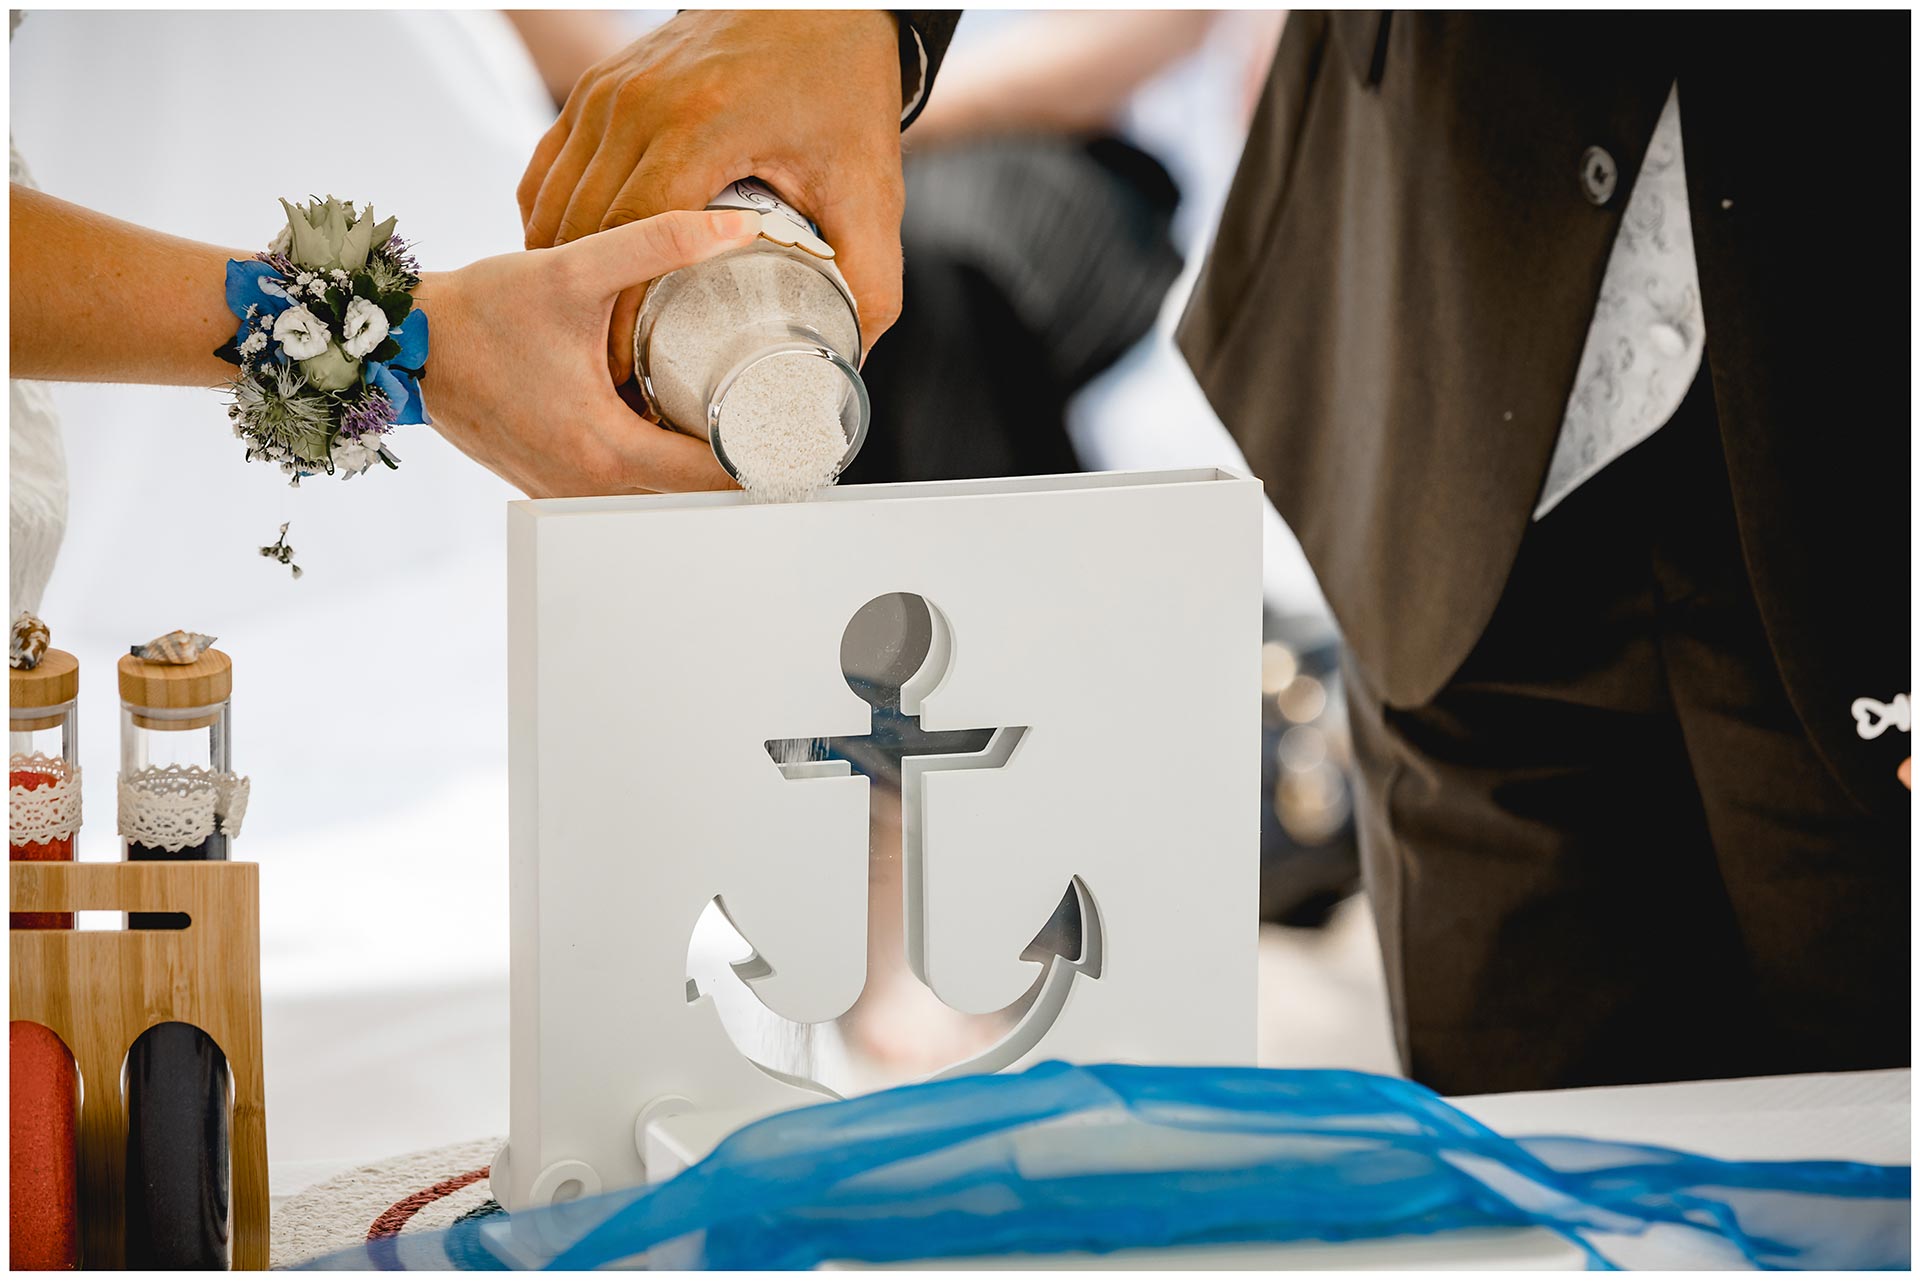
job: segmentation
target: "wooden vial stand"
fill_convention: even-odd
[[[10,930],[10,1018],[43,1024],[64,1040],[81,1073],[80,1163],[83,1267],[94,1269],[124,1266],[124,1176],[128,1123],[119,1081],[130,1047],[152,1025],[173,1021],[194,1025],[210,1036],[227,1058],[234,1091],[230,1136],[232,1262],[236,1269],[264,1270],[269,1266],[270,1218],[262,1053],[257,864],[237,862],[147,862],[139,863],[11,863],[11,911],[184,912],[190,919],[186,928],[162,930]]]

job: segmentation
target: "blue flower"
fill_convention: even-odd
[[[230,310],[236,317],[245,317],[248,305],[254,305],[271,315],[276,315],[293,304],[285,290],[283,277],[273,265],[256,259],[245,260],[228,260],[226,272],[226,300]]]
[[[380,362],[367,362],[364,366],[366,384],[386,395],[394,407],[392,422],[396,425],[405,425],[428,422],[421,400],[418,384],[413,374]]]
[[[382,393],[393,403],[395,425],[428,423],[416,376],[427,360],[429,345],[428,321],[424,312],[415,308],[401,324],[391,329],[387,336],[399,345],[399,352],[389,361],[366,361],[363,365],[363,382]]]
[[[397,326],[391,327],[388,336],[398,343],[400,350],[390,363],[409,370],[417,372],[424,368],[429,348],[429,333],[428,318],[424,312],[416,308]]]
[[[284,279],[273,265],[257,260],[229,260],[227,264],[225,293],[227,306],[238,320],[235,337],[236,344],[246,339],[248,325],[247,312],[250,305],[259,313],[273,319],[294,304],[284,289]]]

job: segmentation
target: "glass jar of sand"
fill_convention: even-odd
[[[205,636],[177,631],[140,647],[118,661],[118,684],[122,703],[118,825],[129,861],[224,861],[244,817],[249,784],[231,771],[232,661]],[[127,1120],[125,1156],[125,1260],[131,1270],[225,1270],[231,1262],[231,1073],[223,1052],[203,1030],[182,1022],[161,1022],[147,1029],[128,1051],[123,1080]],[[129,929],[190,929],[187,915],[162,911],[128,913]]]
[[[11,861],[72,861],[81,812],[81,784],[77,738],[78,662],[71,653],[47,648],[33,668],[10,668],[10,732],[9,737],[10,857]],[[72,913],[10,913],[11,928],[72,928]]]
[[[233,773],[231,762],[231,659],[216,648],[194,648],[183,662],[130,654],[119,659],[118,676],[121,704],[119,827],[127,860],[224,860],[244,816],[248,782]],[[167,923],[156,919],[135,925],[163,929]]]
[[[719,462],[751,495],[774,501],[800,500],[838,477],[865,441],[869,400],[857,368],[862,340],[856,308],[829,247],[812,225],[765,184],[750,178],[732,183],[708,207],[758,210],[762,216],[761,238],[750,244],[653,281],[632,335],[635,375],[647,405],[663,425],[707,440]]]

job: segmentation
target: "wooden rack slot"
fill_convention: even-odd
[[[257,864],[240,862],[152,862],[133,863],[11,863],[11,911],[167,911],[187,913],[191,924],[179,930],[10,930],[10,1018],[43,1024],[63,1039],[79,1067],[84,1095],[80,1123],[82,1258],[85,1269],[123,1266],[124,1172],[127,1120],[119,1076],[129,1048],[149,1027],[171,1021],[192,1024],[210,1036],[226,1056],[234,1091],[231,1128],[232,1263],[235,1269],[264,1270],[269,1266],[270,1216],[262,1054]]]

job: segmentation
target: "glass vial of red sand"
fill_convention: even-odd
[[[71,861],[81,814],[77,732],[78,662],[71,653],[49,648],[34,669],[10,668],[10,859],[14,861]],[[72,928],[72,913],[10,913],[10,928]]]
[[[25,1021],[10,1023],[9,1151],[10,1189],[9,1263],[14,1269],[71,1270],[80,1263],[78,1128],[80,1085],[76,1065],[66,1045],[47,1027]],[[10,858],[15,861],[71,861],[81,814],[76,725],[78,663],[72,654],[49,648],[34,669],[10,668]],[[10,912],[11,929],[72,928],[75,919],[69,912]]]
[[[182,1023],[163,1023],[147,1030],[128,1052],[125,1081],[129,1128],[126,1157],[126,1266],[131,1269],[226,1269],[230,1260],[230,1073],[222,1052],[203,1031]],[[209,648],[189,663],[161,663],[129,656],[119,659],[118,676],[122,707],[118,818],[127,860],[225,861],[244,814],[248,783],[231,770],[231,660],[220,651]],[[178,929],[190,926],[183,913],[128,913],[131,929]]]

